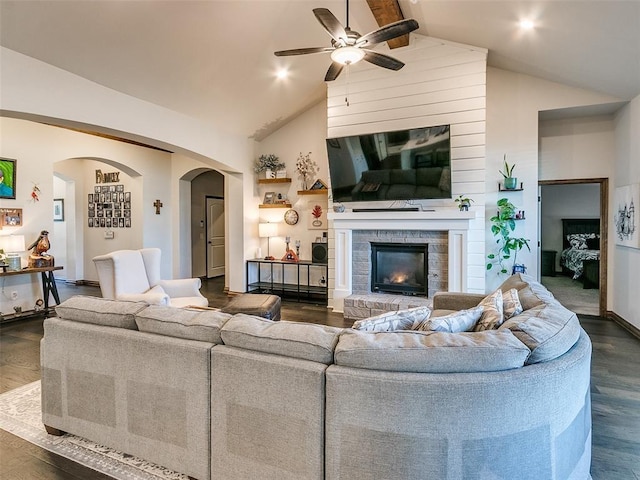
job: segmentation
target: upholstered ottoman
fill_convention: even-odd
[[[281,300],[279,296],[267,294],[241,294],[236,296],[226,305],[220,311],[231,314],[241,313],[263,317],[269,320],[278,321],[281,317]]]

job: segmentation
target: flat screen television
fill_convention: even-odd
[[[334,138],[326,139],[332,198],[334,202],[370,202],[451,198],[451,184],[450,125],[437,126]]]

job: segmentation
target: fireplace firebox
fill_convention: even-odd
[[[428,296],[428,244],[394,243],[375,243],[371,242],[371,291],[411,295]]]

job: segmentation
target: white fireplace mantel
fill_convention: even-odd
[[[334,253],[333,257],[334,282],[332,307],[337,312],[343,312],[344,299],[352,294],[352,231],[357,230],[405,230],[448,231],[448,291],[466,291],[468,262],[467,247],[467,235],[472,220],[476,218],[476,211],[460,211],[456,209],[440,209],[432,211],[389,211],[345,212],[339,213],[329,212],[327,216],[332,225]]]

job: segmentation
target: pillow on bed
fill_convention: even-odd
[[[597,235],[596,238],[587,238],[586,241],[587,249],[592,250],[599,250],[600,248],[600,241]]]
[[[597,239],[597,234],[593,233],[583,233],[579,234],[571,234],[567,235],[567,239],[569,243],[572,248],[584,250],[584,249],[588,249],[587,240],[592,239]]]

